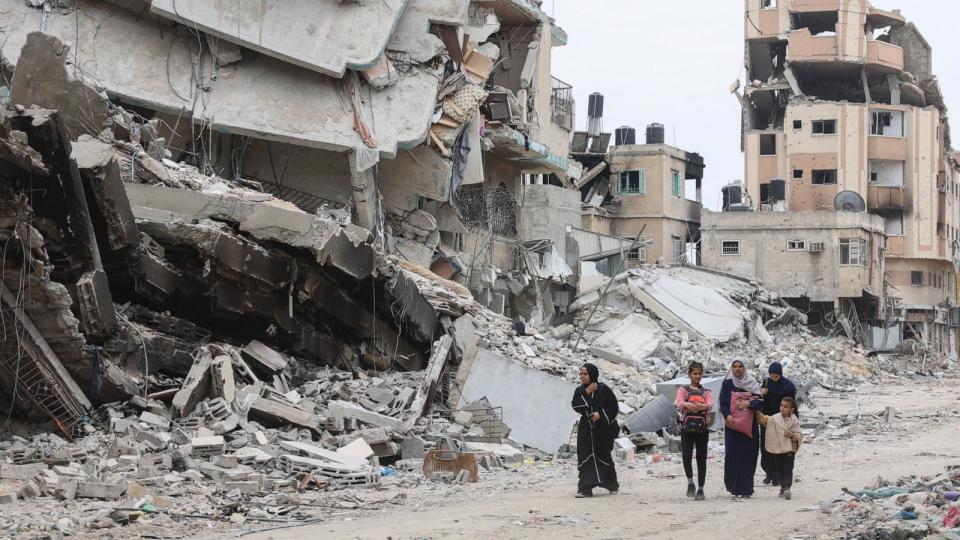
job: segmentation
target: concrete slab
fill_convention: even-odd
[[[283,61],[338,78],[342,76],[346,69],[363,70],[372,66],[384,50],[410,0],[362,0],[346,2],[317,2],[313,0],[266,0],[238,3],[231,0],[215,0],[203,2],[177,2],[173,0],[154,0],[150,8],[153,13]]]
[[[414,62],[425,63],[445,50],[443,42],[435,35],[429,32],[431,25],[465,26],[468,21],[469,0],[409,0],[406,8],[387,46],[389,50],[407,53]]]
[[[354,111],[343,105],[339,80],[266,55],[256,55],[220,68],[213,79],[215,58],[205,49],[194,66],[196,41],[161,25],[151,23],[132,12],[110,4],[84,0],[79,18],[72,10],[54,10],[45,16],[46,31],[72,47],[80,35],[78,56],[83,73],[114,98],[165,113],[187,113],[217,131],[343,152],[366,147],[353,127]],[[380,91],[364,92],[364,103],[376,144],[373,156],[394,157],[398,148],[413,148],[425,141],[433,112],[440,76],[428,68],[421,68],[400,75],[398,82]],[[20,58],[20,50],[40,13],[19,0],[0,0],[4,21],[0,22],[0,54],[14,66]],[[344,30],[365,39],[367,32],[356,32],[356,26],[343,26]],[[363,4],[386,10],[378,0],[363,0]],[[358,2],[326,3],[316,5],[356,6]],[[203,73],[203,84],[193,84],[196,72]],[[286,8],[278,10],[284,19],[296,20],[287,16]],[[206,4],[210,3],[180,2],[177,6]],[[401,0],[388,0],[388,5],[396,7]],[[315,6],[307,0],[298,0],[300,4]],[[304,41],[314,47],[319,41]],[[197,92],[203,92],[203,100],[196,97]],[[370,59],[379,57],[382,47]]]
[[[35,105],[44,108],[58,110],[68,137],[73,140],[84,134],[98,133],[104,120],[109,116],[106,101],[92,88],[73,76],[66,68],[65,61],[70,55],[70,47],[54,36],[36,32],[28,34],[19,56],[26,59],[22,69],[16,69],[10,89],[10,103],[28,106]]]
[[[331,400],[328,404],[328,412],[331,417],[338,418],[351,418],[369,424],[376,426],[394,429],[400,428],[403,422],[399,419],[390,417],[369,411],[358,405],[340,400]]]
[[[465,380],[460,407],[484,397],[493,405],[503,407],[503,421],[512,428],[511,438],[520,443],[548,452],[555,452],[562,444],[567,444],[577,417],[570,407],[570,400],[576,384],[531,368],[490,350],[480,349]]]
[[[713,289],[662,273],[641,271],[628,278],[630,290],[634,297],[657,316],[675,327],[708,339],[724,342],[743,335],[744,321],[740,307]]]
[[[652,354],[659,345],[661,333],[660,325],[645,315],[634,313],[617,323],[614,327],[607,331],[594,341],[591,351],[595,355],[615,363],[630,365],[636,360],[641,360]]]
[[[332,451],[315,445],[299,441],[282,441],[279,443],[282,449],[308,457],[323,460],[335,462],[347,467],[351,467],[360,470],[367,467],[369,463],[367,459],[362,457],[358,457],[345,452]]]
[[[350,458],[366,460],[373,456],[375,452],[369,444],[361,438],[359,438],[340,448],[335,452],[337,453]]]

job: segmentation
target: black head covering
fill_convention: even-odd
[[[597,382],[599,375],[599,370],[594,364],[590,363],[586,363],[581,367],[585,369],[590,377],[591,382]]]

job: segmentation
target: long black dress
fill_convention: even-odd
[[[779,381],[774,381],[770,378],[766,379],[763,384],[763,388],[767,388],[768,392],[763,399],[762,413],[767,416],[771,416],[780,412],[780,406],[781,402],[784,397],[790,397],[795,399],[797,390],[793,382],[782,376]],[[773,455],[767,452],[764,444],[766,429],[765,427],[761,427],[760,465],[767,477],[771,480],[774,485],[778,485],[779,483],[777,468],[774,461]]]
[[[620,428],[616,419],[619,409],[614,391],[602,382],[597,382],[598,388],[592,395],[588,395],[584,385],[577,386],[572,401],[573,408],[580,416],[577,437],[577,445],[579,480],[578,491],[587,492],[598,486],[610,490],[618,490],[619,486],[612,456],[614,441],[619,434]],[[594,423],[590,418],[593,412],[600,412],[600,419]]]
[[[724,429],[725,443],[724,482],[727,491],[733,495],[747,497],[752,496],[754,489],[754,480],[760,443],[760,434],[758,424],[754,418],[752,427],[753,433],[752,438],[735,430],[728,428]],[[735,387],[732,380],[728,379],[723,381],[720,395],[719,408],[725,419],[730,414],[730,401],[732,392],[741,390]],[[762,405],[758,395],[756,400],[751,401],[751,408],[758,408]]]

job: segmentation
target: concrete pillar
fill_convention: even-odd
[[[353,188],[353,199],[355,224],[373,232],[378,222],[378,193],[376,185],[375,166],[362,171],[357,171],[355,154],[350,153],[351,181]]]

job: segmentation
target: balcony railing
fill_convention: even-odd
[[[867,187],[867,205],[869,211],[878,213],[891,212],[899,212],[903,211],[905,207],[904,198],[904,190],[903,186],[874,186],[872,185]]]
[[[570,131],[574,129],[575,113],[575,104],[572,93],[572,86],[554,77],[551,77],[551,118],[553,123]]]

